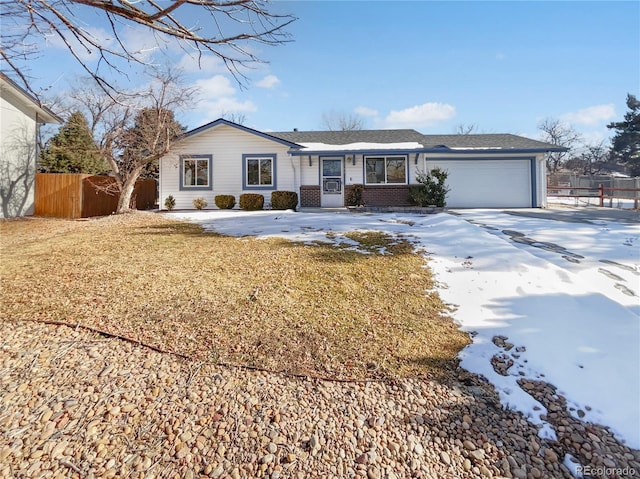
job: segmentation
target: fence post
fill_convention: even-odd
[[[603,185],[604,184],[600,183],[598,185],[599,204],[600,208],[604,206],[603,200],[604,196],[604,190]]]

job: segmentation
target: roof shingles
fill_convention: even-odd
[[[183,134],[183,138],[201,133],[222,124],[230,126],[277,141],[285,143],[300,154],[306,151],[303,144],[313,144],[316,148],[323,145],[334,146],[326,151],[337,151],[336,146],[345,145],[344,151],[350,151],[351,145],[358,144],[371,144],[373,150],[379,145],[390,144],[414,144],[409,148],[414,151],[464,151],[483,150],[531,152],[566,151],[566,149],[547,143],[512,134],[424,135],[412,129],[330,131],[302,131],[272,132],[265,133],[223,119],[219,119]]]
[[[433,135],[424,135],[412,129],[400,129],[396,130],[364,130],[342,131],[306,131],[272,132],[270,135],[298,144],[307,143],[320,143],[330,145],[347,145],[355,143],[375,143],[379,144],[392,143],[404,143],[413,142],[422,144],[425,149],[433,149],[444,148],[455,149],[522,150],[553,151],[559,148],[555,145],[511,134]]]

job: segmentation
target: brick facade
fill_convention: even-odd
[[[320,185],[304,185],[300,187],[300,207],[321,207]]]
[[[398,207],[411,206],[412,204],[409,200],[409,185],[368,185],[364,187],[363,198],[365,206],[383,206]],[[314,185],[304,185],[300,187],[300,207],[321,207],[321,193],[320,186]],[[353,186],[349,185],[344,187],[345,207],[346,201]]]
[[[365,185],[363,193],[363,199],[365,206],[410,206],[412,205],[409,199],[409,185]],[[347,198],[352,186],[345,186],[345,198]]]

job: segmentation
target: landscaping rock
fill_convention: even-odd
[[[368,479],[415,477],[451,479],[485,477],[540,478],[572,478],[561,462],[560,453],[573,455],[581,464],[640,471],[640,453],[619,443],[606,428],[584,423],[570,414],[562,397],[547,383],[529,380],[521,385],[548,409],[548,420],[556,429],[558,442],[539,439],[537,428],[516,412],[501,409],[493,387],[461,370],[464,380],[412,378],[389,381],[338,382],[292,377],[262,371],[194,363],[138,345],[78,329],[31,322],[2,321],[0,329],[0,478],[36,477],[227,478],[259,477],[270,478],[345,477]]]

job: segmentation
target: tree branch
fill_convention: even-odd
[[[124,76],[124,71],[118,68],[117,60],[148,66],[151,62],[130,49],[122,39],[123,29],[134,25],[143,27],[153,34],[158,34],[156,45],[165,37],[178,43],[190,45],[201,54],[210,53],[221,59],[229,71],[241,86],[245,77],[240,71],[240,67],[263,61],[246,47],[253,42],[269,45],[279,45],[290,41],[290,36],[284,29],[297,19],[291,15],[271,12],[262,0],[173,0],[161,5],[155,0],[139,0],[135,2],[103,0],[14,0],[0,14],[2,18],[2,57],[24,85],[29,86],[29,80],[22,70],[28,67],[28,61],[37,51],[37,40],[46,37],[52,33],[58,36],[75,59],[101,86],[106,91],[115,91],[114,87],[100,71],[102,65]],[[83,28],[80,16],[86,9],[102,12],[106,17],[116,41],[110,45]],[[98,52],[98,60],[95,68],[79,53],[78,48],[90,53]],[[202,26],[188,26],[195,11],[198,18],[208,17],[211,21],[202,22]],[[25,51],[25,45],[31,45],[32,49]]]

